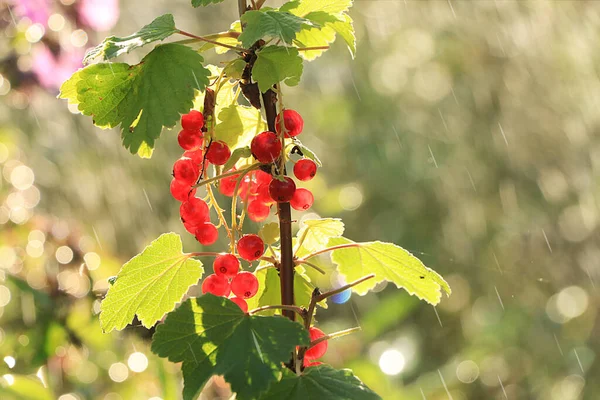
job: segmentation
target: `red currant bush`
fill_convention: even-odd
[[[288,177],[284,177],[283,180],[275,179],[272,180],[269,186],[269,193],[272,199],[278,202],[289,202],[293,197],[294,193],[296,190],[296,186],[293,180]]]
[[[317,166],[315,162],[309,159],[300,159],[294,166],[293,171],[296,178],[301,181],[310,181],[316,174],[317,170]]]
[[[238,274],[240,267],[240,263],[237,257],[232,254],[225,254],[217,256],[214,262],[213,267],[215,274],[229,279],[234,278]]]
[[[313,360],[317,359],[321,357],[326,353],[328,346],[328,342],[325,340],[311,347],[306,351],[305,355],[305,359]],[[322,337],[326,336],[323,331],[315,327],[311,327],[309,330],[309,335],[312,343],[313,342]]]
[[[304,124],[303,120],[299,113],[291,109],[287,109],[283,111],[284,124],[285,128],[285,137],[289,138],[297,136],[302,132]],[[279,114],[275,121],[277,133],[281,134],[281,125],[280,120],[281,114]]]
[[[232,279],[231,284],[231,291],[239,298],[247,299],[253,297],[257,293],[259,285],[257,278],[252,273],[248,272],[241,272]]]
[[[251,152],[258,161],[262,163],[272,163],[276,161],[281,154],[282,146],[281,141],[275,133],[267,131],[256,135],[251,143]]]
[[[187,114],[182,115],[181,122],[182,127],[187,130],[195,131],[199,131],[204,125],[204,119],[203,114],[196,110],[192,110]]]
[[[224,165],[229,159],[231,155],[231,152],[228,146],[224,142],[220,141],[216,141],[211,143],[206,154],[206,159],[210,162],[215,165]]]
[[[229,282],[223,276],[219,276],[215,274],[212,274],[205,278],[202,284],[201,290],[203,294],[210,293],[216,296],[228,296],[231,291]]]
[[[300,189],[296,189],[290,202],[291,207],[299,211],[303,211],[307,210],[311,207],[314,202],[314,198],[312,193],[308,189],[302,188],[298,188]]]
[[[241,237],[237,244],[237,250],[240,257],[247,261],[253,261],[259,259],[264,253],[264,243],[262,239],[257,235],[253,234],[248,234]]]

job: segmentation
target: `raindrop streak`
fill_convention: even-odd
[[[191,70],[193,76],[196,84],[199,89],[200,85],[195,74],[193,70]]]
[[[498,376],[498,380],[502,389],[505,399],[508,399],[507,394],[505,390],[504,386],[499,375]]]
[[[593,288],[594,289],[596,289],[595,284],[593,280],[592,276],[589,271],[588,267],[586,265],[585,269],[586,273],[587,274]]]
[[[430,146],[428,144],[428,148],[432,159],[437,170],[438,167],[439,169],[437,162]]]
[[[497,295],[498,299],[503,310],[504,312],[505,308],[504,306],[501,298],[497,288],[498,287],[494,286],[495,291]]]
[[[425,395],[421,387],[420,390],[423,400],[427,400]]]
[[[95,227],[92,226],[92,229],[93,231],[98,244],[101,250],[103,250],[102,245],[100,241],[99,237],[95,228]]]
[[[449,129],[445,120],[441,111],[439,107],[438,108],[438,112],[442,121],[444,126],[447,133],[450,133]]]
[[[459,102],[458,101],[457,97],[453,88],[452,86],[451,88],[451,92],[456,103],[456,104],[460,106]]]
[[[153,209],[149,198],[147,194],[147,193],[144,188],[142,190],[146,199],[147,202],[151,211],[153,211]]]
[[[542,227],[542,232],[548,248],[551,254],[553,252],[550,244],[544,229]]]
[[[564,354],[557,337],[556,334],[553,334],[556,344],[561,355],[562,356],[564,356]]]
[[[470,172],[466,166],[465,168],[466,170],[471,184],[475,193],[477,193],[477,189],[476,189],[474,181]]]
[[[501,125],[499,121],[498,124],[498,125],[500,129],[500,131],[507,147],[508,147],[508,143],[507,138],[504,131],[502,126]]]
[[[448,4],[450,8],[455,19],[457,18],[455,11],[450,0],[448,0]]]
[[[115,74],[112,66],[112,63],[109,62],[108,64],[110,69],[113,76],[114,78]]]
[[[356,93],[358,97],[359,101],[363,101],[362,100],[357,87],[353,77],[351,77],[351,80]]]
[[[445,389],[449,399],[452,400],[453,400],[451,393],[449,391],[445,381],[441,372],[439,368],[438,371],[438,373],[440,377],[442,383]]]
[[[585,373],[585,372],[580,359],[576,350],[577,349],[573,349],[573,351],[576,357],[578,363],[581,370],[581,371]]]
[[[500,271],[501,275],[503,275],[503,272],[500,266],[499,262],[495,253],[496,252],[492,252],[494,258],[499,271]]]
[[[30,109],[33,116],[39,129],[42,130],[41,125],[37,116],[37,114],[34,109],[33,105],[31,105]]]
[[[442,328],[443,328],[443,325],[439,315],[435,306],[433,306],[433,308],[439,323]]]
[[[349,303],[354,316],[356,322],[356,326],[358,326],[362,331],[362,328],[356,313],[353,305],[351,301]]]
[[[12,21],[15,26],[17,26],[17,24],[11,9],[10,5],[7,5],[7,8],[11,17]]]
[[[401,148],[402,148],[402,144],[398,133],[395,126],[393,125],[392,124],[392,128],[395,134],[398,141],[398,143],[400,147]]]

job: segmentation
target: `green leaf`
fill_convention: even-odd
[[[203,58],[188,47],[176,44],[157,45],[140,63],[132,66],[124,63],[104,63],[92,65],[78,71],[62,85],[59,97],[68,99],[71,104],[78,104],[78,108],[84,115],[93,116],[94,124],[102,128],[110,128],[121,125],[123,145],[133,153],[139,152],[148,156],[163,127],[173,127],[180,118],[180,114],[188,112],[192,107],[195,89],[202,91],[209,83],[208,77],[211,73],[201,65]]]
[[[297,257],[301,258],[309,253],[326,248],[331,238],[340,237],[344,232],[344,224],[341,219],[335,218],[321,218],[323,219],[307,220],[304,221],[302,226],[296,235],[299,241],[302,240],[301,246],[295,253]]]
[[[278,316],[251,316],[242,312],[239,307],[228,299],[207,294],[201,297],[187,300],[174,312],[168,315],[164,323],[158,326],[152,342],[152,351],[162,357],[166,357],[173,362],[183,362],[184,388],[184,399],[195,399],[198,393],[212,375],[223,375],[239,399],[255,399],[259,394],[267,389],[270,383],[278,379],[282,370],[281,363],[289,360],[294,347],[309,344],[308,332],[298,323]]]
[[[280,40],[287,44],[291,44],[297,33],[305,26],[313,26],[314,24],[308,20],[286,12],[268,10],[270,11],[248,11],[242,16],[241,20],[245,27],[238,39],[245,48],[249,48],[256,42],[261,39],[268,39],[272,38]]]
[[[162,235],[124,265],[118,274],[114,285],[110,287],[106,296],[101,304],[100,322],[103,330],[109,332],[114,329],[120,330],[133,320],[136,314],[144,327],[149,327],[158,321],[167,313],[173,310],[176,304],[181,301],[191,285],[195,284],[200,278],[204,270],[201,262],[190,258],[190,254],[183,253],[181,238],[176,233],[168,233]]]
[[[248,300],[249,310],[263,306],[281,304],[281,288],[279,275],[277,269],[273,268],[265,268],[254,273],[259,282],[259,290],[253,299]],[[298,306],[308,308],[315,287],[311,282],[309,277],[296,270],[294,277],[294,303]],[[260,315],[272,315],[281,314],[281,310],[266,310]],[[321,301],[323,302],[317,303],[323,308],[328,308],[326,300]]]
[[[352,0],[335,0],[329,1],[311,0],[289,2],[280,9],[309,20],[320,26],[321,28],[306,26],[297,34],[294,42],[297,46],[304,47],[316,47],[327,46],[335,41],[336,33],[339,33],[347,44],[352,56],[355,57],[356,47],[356,42],[352,20],[346,13],[352,5]],[[301,55],[305,59],[311,61],[323,54],[327,50],[311,50],[309,51],[303,51]]]
[[[8,400],[10,399],[21,400],[51,400],[56,398],[51,391],[43,386],[42,382],[38,379],[21,375],[8,374],[0,377],[0,394],[4,394],[0,398]]]
[[[339,273],[343,275],[349,283],[372,273],[376,276],[352,288],[358,295],[364,295],[378,283],[384,281],[392,282],[399,288],[404,288],[408,293],[428,302],[433,305],[439,304],[443,290],[449,296],[451,292],[450,287],[440,275],[425,266],[420,260],[404,249],[393,243],[374,242],[358,243],[358,247],[342,248],[331,252],[331,260],[337,264]],[[346,238],[341,237],[329,239],[328,247],[346,244],[356,243]]]
[[[232,79],[241,79],[242,77],[243,72],[247,64],[246,63],[243,59],[239,58],[238,58],[226,66],[224,70],[226,76],[227,76]]]
[[[114,58],[150,43],[163,40],[173,34],[178,32],[171,14],[166,14],[157,18],[149,24],[143,27],[137,32],[131,35],[124,37],[109,36],[97,46],[87,51],[83,60],[83,64],[88,64],[98,58],[104,61]]]
[[[196,8],[197,7],[202,6],[206,6],[212,4],[217,4],[222,2],[225,0],[192,0],[192,6]]]
[[[260,397],[259,400],[320,400],[324,399],[331,400],[379,400],[382,398],[371,390],[354,375],[351,370],[346,369],[342,370],[337,370],[327,365],[320,365],[318,366],[306,368],[303,373],[299,376],[290,371],[286,370],[282,379],[278,382],[272,384],[267,393]]]
[[[238,161],[243,158],[247,158],[251,157],[252,154],[250,149],[247,145],[246,147],[241,147],[236,149],[232,152],[230,157],[229,159],[223,167],[223,171],[227,171],[229,170],[234,166],[235,166]]]
[[[279,9],[282,11],[288,11],[299,16],[305,16],[310,13],[320,11],[335,14],[345,13],[352,6],[353,0],[330,0],[326,1],[320,0],[300,0],[298,1],[292,1],[287,3]]]
[[[231,149],[242,147],[249,146],[252,139],[255,135],[263,131],[267,130],[267,126],[262,117],[260,111],[252,107],[234,104],[219,111],[218,118],[219,122],[215,128],[215,139],[225,141]]]
[[[275,243],[279,240],[280,236],[280,229],[278,223],[272,222],[273,223],[268,223],[262,226],[258,233],[259,237],[262,239],[265,244],[271,245]]]
[[[303,144],[298,140],[297,139],[292,142],[292,147],[297,146],[300,150],[302,152],[303,156],[312,160],[320,167],[322,167],[322,163],[318,156],[310,149]]]
[[[303,69],[302,58],[300,57],[297,49],[293,48],[277,46],[268,46],[256,53],[257,57],[252,70],[253,81],[257,82],[260,90],[264,93],[277,83],[283,81],[289,86],[293,86],[299,84]]]

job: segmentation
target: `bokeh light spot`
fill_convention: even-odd
[[[405,366],[405,359],[402,353],[395,349],[388,349],[382,353],[379,359],[379,366],[382,372],[387,375],[397,375],[402,372]]]

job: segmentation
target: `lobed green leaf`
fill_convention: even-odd
[[[269,10],[265,11],[248,11],[242,16],[241,21],[244,26],[244,30],[238,39],[245,48],[249,48],[256,42],[261,39],[277,39],[287,44],[291,44],[297,33],[305,26],[314,26],[315,24],[309,20],[287,12]]]
[[[178,32],[172,14],[166,14],[157,18],[147,25],[143,27],[137,32],[125,37],[121,37],[111,36],[104,39],[100,44],[86,52],[83,63],[87,64],[99,58],[102,62],[114,58],[150,43],[163,40],[173,34]]]
[[[173,127],[183,113],[189,112],[193,104],[195,90],[203,91],[209,83],[210,71],[202,66],[203,58],[188,47],[177,44],[158,45],[136,65],[130,65],[123,63],[104,63],[92,65],[79,70],[61,86],[60,98],[68,99],[69,103],[78,105],[78,109],[85,115],[92,116],[94,124],[102,128],[111,128],[120,125],[123,145],[133,153],[148,157],[154,147],[155,140],[159,137],[163,127]]]
[[[192,6],[196,8],[200,6],[206,6],[212,4],[217,4],[222,2],[225,0],[192,0]]]
[[[160,320],[167,313],[173,310],[187,292],[190,286],[198,282],[204,270],[200,261],[191,259],[189,254],[183,254],[181,238],[175,233],[162,234],[139,254],[123,265],[114,282],[101,304],[100,322],[102,329],[106,332],[123,329],[137,315],[143,326],[150,327]]]
[[[258,400],[278,400],[282,399],[291,400],[379,400],[382,398],[370,389],[353,374],[351,370],[346,369],[342,370],[337,370],[327,365],[320,365],[313,367],[308,367],[299,376],[288,370],[284,371],[284,375],[281,380],[271,385],[267,393],[261,396]]]
[[[258,83],[260,91],[264,93],[268,90],[275,84],[282,81],[290,86],[294,86],[299,83],[303,70],[303,62],[296,48],[276,46],[269,46],[263,48],[256,53],[257,57],[252,70],[252,75],[253,81]]]
[[[434,271],[428,268],[416,257],[406,250],[394,244],[376,241],[356,244],[359,246],[338,249],[331,252],[331,260],[337,264],[338,272],[344,276],[348,282],[357,280],[369,274],[374,273],[375,277],[353,287],[352,290],[360,295],[364,295],[379,282],[388,281],[393,283],[399,288],[404,288],[408,293],[428,302],[433,305],[439,304],[443,291],[450,295],[451,289],[444,279]],[[356,243],[346,238],[341,237],[330,239],[328,245],[330,247],[347,244]]]
[[[263,131],[267,130],[267,126],[262,117],[260,111],[252,107],[243,106],[238,104],[234,104],[224,108],[219,112],[218,117],[219,122],[215,128],[215,139],[224,141],[232,149],[249,146],[252,139],[255,135]]]
[[[201,297],[187,300],[176,310],[168,315],[164,323],[158,326],[152,342],[152,351],[159,356],[168,358],[171,362],[183,362],[184,388],[184,399],[195,399],[201,389],[212,375],[223,375],[240,400],[254,399],[268,388],[271,383],[278,380],[281,374],[281,363],[289,361],[292,352],[297,345],[306,345],[310,342],[307,331],[300,324],[279,316],[251,316],[242,312],[239,307],[228,299],[207,294]]]
[[[303,221],[302,225],[296,236],[299,241],[302,240],[300,247],[296,250],[295,255],[300,258],[312,252],[326,248],[331,238],[340,237],[344,232],[344,224],[341,219],[337,218],[320,218],[322,219],[308,220]]]

